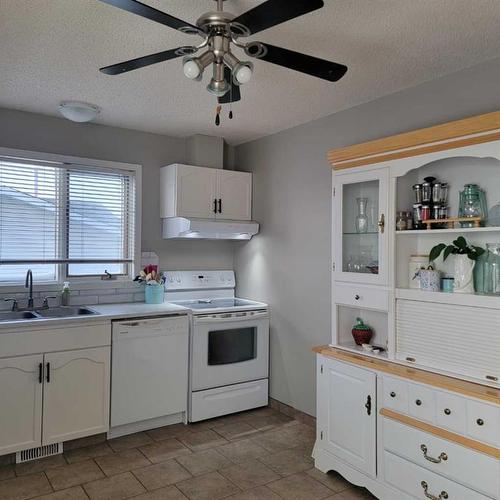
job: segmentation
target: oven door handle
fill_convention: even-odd
[[[257,319],[263,319],[268,318],[268,312],[263,312],[261,313],[256,313],[252,315],[238,316],[227,317],[221,316],[215,316],[217,317],[209,316],[204,317],[200,316],[194,318],[194,324],[215,323],[235,322],[244,321],[251,321]]]

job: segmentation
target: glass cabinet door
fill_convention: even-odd
[[[335,258],[335,278],[341,281],[350,281],[377,284],[386,284],[386,217],[388,201],[387,180],[389,175],[386,168],[365,172],[354,174],[338,174],[334,176],[335,198],[333,206],[334,233],[333,239]]]

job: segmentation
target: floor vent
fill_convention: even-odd
[[[38,459],[55,455],[63,453],[63,443],[56,443],[21,451],[16,453],[16,463],[22,463]]]

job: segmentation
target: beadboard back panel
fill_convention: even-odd
[[[396,305],[396,356],[399,360],[412,361],[419,365],[423,365],[492,382],[500,380],[500,310],[451,304],[447,304],[398,299]]]

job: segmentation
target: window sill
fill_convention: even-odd
[[[88,279],[79,281],[75,280],[68,280],[70,283],[70,289],[75,291],[86,290],[107,290],[116,288],[133,289],[137,288],[137,286],[130,277],[122,277],[115,280]],[[58,292],[62,290],[63,282],[38,282],[33,283],[33,292]],[[0,284],[0,294],[11,293],[23,293],[27,291],[26,287],[22,284],[7,283],[3,284]]]

